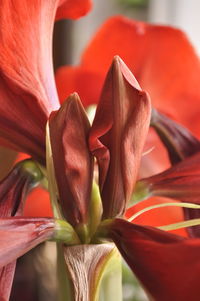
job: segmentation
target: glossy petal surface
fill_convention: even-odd
[[[141,89],[131,72],[120,58],[116,57],[108,72],[101,95],[100,100],[90,134],[89,142],[91,151],[97,159],[99,167],[99,174],[100,188],[104,209],[103,213],[105,218],[123,215],[127,202],[131,195],[137,175],[141,156],[149,125],[150,111],[150,102],[147,95]]]
[[[150,227],[144,227],[137,225],[131,224],[123,220],[116,219],[111,227],[110,235],[116,244],[120,252],[151,297],[156,301],[164,301],[175,300],[177,301],[198,300],[200,294],[200,290],[198,276],[200,272],[200,261],[199,257],[200,239],[185,239],[179,236],[175,235]]]

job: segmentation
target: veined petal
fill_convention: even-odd
[[[10,297],[10,295],[12,284],[13,281],[16,264],[16,260],[14,260],[14,261],[8,264],[2,268],[0,268],[0,289],[2,301],[8,301]]]
[[[151,297],[156,301],[160,301],[179,300],[183,301],[192,300],[197,300],[200,294],[200,290],[198,278],[200,271],[200,261],[199,257],[200,239],[186,239],[179,236],[162,231],[152,227],[144,227],[137,225],[131,224],[123,220],[117,219],[112,224],[110,230],[110,236],[117,246],[122,255]]]
[[[104,208],[103,213],[105,218],[123,215],[127,202],[130,197],[136,180],[141,156],[149,125],[150,106],[150,102],[148,97],[144,91],[142,91],[136,80],[122,60],[118,57],[115,57],[107,75],[101,95],[100,100],[92,127],[90,133],[89,142],[91,151],[97,159],[99,167],[99,173],[100,189]]]
[[[1,16],[0,23],[0,103],[1,107],[0,114],[0,136],[6,141],[6,145],[11,146],[20,151],[29,153],[44,164],[45,160],[45,127],[47,119],[51,111],[59,108],[59,103],[55,86],[52,59],[52,34],[55,15],[58,4],[58,0],[43,1],[37,0],[31,1],[25,0],[14,2],[10,0],[5,0],[0,3]]]
[[[81,66],[84,68],[105,74],[111,63],[113,56],[118,55],[124,60],[134,74],[142,88],[149,93],[153,104],[156,108],[173,116],[196,134],[199,135],[200,126],[198,121],[199,115],[198,110],[200,99],[199,80],[200,82],[200,61],[192,46],[185,35],[179,30],[171,27],[154,25],[136,21],[119,16],[115,16],[106,21],[96,34],[82,55]]]
[[[52,113],[49,121],[50,137],[53,159],[60,201],[64,214],[69,222],[74,226],[80,223],[87,223],[88,208],[90,200],[92,182],[93,166],[93,160],[88,148],[87,141],[90,125],[83,107],[77,94],[72,94],[62,106],[59,111]]]
[[[155,129],[160,138],[164,144],[167,150],[172,164],[178,163],[185,158],[190,156],[194,154],[200,150],[200,141],[196,138],[193,135],[189,130],[174,121],[166,116],[157,111],[158,110],[152,109],[151,124]]]
[[[88,70],[85,68],[69,66],[64,66],[57,69],[56,74],[55,75],[58,93],[61,103],[72,93],[76,92],[79,94],[83,104],[85,107],[96,103],[100,96],[101,88],[103,84],[104,76],[97,72]]]
[[[29,164],[30,160],[26,160],[26,161],[18,163],[12,170],[5,179],[0,182],[0,218],[9,218],[7,217],[22,215],[23,211],[24,203],[26,196],[35,183],[35,179],[34,179],[33,175],[29,174],[28,173],[25,168],[25,164]],[[0,288],[1,296],[2,300],[9,300],[10,292],[14,275],[16,262],[14,261],[0,269]]]
[[[198,153],[192,156],[187,158],[179,163],[175,165],[163,172],[154,176],[144,179],[140,180],[138,183],[139,186],[136,186],[136,190],[140,186],[142,190],[142,186],[147,189],[147,194],[157,196],[161,196],[173,198],[177,200],[178,199],[182,201],[189,202],[200,203],[200,168],[199,170],[200,162],[200,151]]]
[[[8,218],[0,219],[0,268],[5,266],[34,247],[38,244],[45,240],[49,239],[53,236],[55,229],[55,224],[53,219],[49,218],[29,218],[15,217],[13,218]]]
[[[90,0],[59,0],[59,4],[56,15],[56,19],[68,18],[71,19],[76,19],[83,16],[90,10],[92,5],[92,1]]]
[[[24,204],[23,203],[25,199],[27,194],[37,183],[43,177],[40,171],[31,160],[24,160],[16,165],[7,176],[7,177],[0,182],[0,217],[6,217],[20,215],[23,213],[23,208]],[[33,173],[28,171],[29,168],[34,168]]]
[[[0,175],[0,180],[1,180],[9,173],[12,168],[18,157],[18,153],[10,149],[4,147],[0,147],[0,160],[1,164]]]

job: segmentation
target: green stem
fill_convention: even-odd
[[[103,277],[101,282],[100,289],[99,299],[94,300],[96,301],[108,301],[113,300],[118,301],[122,301],[122,274],[121,257],[118,252],[118,251],[114,250],[114,251],[111,255],[111,256],[106,265],[104,270]]]
[[[63,244],[61,243],[57,243],[57,270],[58,288],[58,300],[61,301],[74,301],[74,297],[73,288],[68,276],[68,275],[65,262],[63,250]]]

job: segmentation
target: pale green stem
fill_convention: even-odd
[[[46,132],[46,158],[47,172],[48,184],[48,188],[50,196],[51,204],[53,212],[55,218],[60,219],[64,218],[63,217],[61,213],[60,207],[57,200],[58,198],[58,192],[57,185],[55,177],[54,167],[52,153],[50,138],[49,127],[48,123],[47,121]]]
[[[101,282],[100,289],[99,299],[94,300],[96,301],[111,301],[109,300],[121,301],[123,300],[122,293],[122,269],[121,256],[113,253],[105,268],[104,274]]]
[[[135,219],[142,214],[151,210],[160,208],[165,207],[178,207],[187,208],[196,209],[200,209],[200,205],[195,204],[191,203],[182,203],[174,202],[172,203],[163,203],[150,206],[143,209],[137,212],[128,219],[129,222],[131,222]]]
[[[60,261],[58,268],[61,268],[60,275],[60,289],[64,296],[60,296],[59,301],[109,301],[113,300],[118,301],[122,301],[122,287],[121,264],[121,257],[115,245],[111,243],[101,244],[79,245],[67,247],[68,246],[63,246],[64,254],[64,260],[59,259]],[[63,266],[67,269],[63,271]],[[63,254],[58,253],[59,256]],[[69,279],[65,279],[66,276]]]
[[[102,203],[99,190],[99,186],[97,185],[95,181],[93,181],[91,198],[89,214],[90,214],[89,221],[90,238],[91,237],[92,237],[96,231],[98,226],[99,226],[101,219],[103,209],[102,208]]]
[[[200,225],[200,219],[191,219],[191,220],[180,222],[174,224],[166,225],[158,227],[159,229],[167,231],[180,229],[183,228],[194,226]]]
[[[63,250],[63,244],[61,243],[57,243],[57,272],[58,290],[58,301],[74,301],[74,296],[72,284],[70,282],[66,267]]]

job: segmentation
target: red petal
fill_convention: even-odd
[[[200,151],[198,153],[184,160],[163,172],[154,176],[141,180],[149,189],[150,195],[159,196],[163,196],[181,200],[182,201],[189,202],[200,203],[200,168],[199,170],[200,162]]]
[[[16,264],[16,261],[14,261],[1,268],[0,269],[0,289],[2,301],[8,301],[10,297],[10,295],[12,284],[13,281]]]
[[[150,210],[142,214],[136,218],[135,218],[133,222],[140,225],[147,225],[156,227],[171,224],[180,222],[184,220],[184,216],[182,208],[178,207],[172,207],[168,206],[170,207],[157,208],[153,210]],[[142,210],[147,207],[163,203],[169,203],[178,202],[174,200],[169,200],[168,198],[158,197],[152,197],[137,204],[126,210],[126,218],[129,218],[141,210]],[[185,228],[174,230],[171,232],[182,236],[188,236],[186,231]]]
[[[200,151],[198,153],[192,156],[187,158],[179,163],[174,165],[173,167],[161,173],[151,177],[141,180],[147,186],[149,190],[150,195],[155,195],[164,196],[180,200],[184,202],[191,202],[195,203],[200,204],[200,185],[199,187],[200,179],[200,172],[199,168],[200,162]],[[200,217],[200,213],[199,209],[194,209],[184,208],[185,219],[191,219]],[[200,227],[198,226],[186,228],[191,237],[200,237]]]
[[[84,223],[87,221],[88,209],[90,197],[92,180],[93,166],[93,161],[87,145],[87,139],[90,125],[83,107],[77,94],[72,94],[62,106],[60,110],[51,114],[49,123],[51,144],[56,178],[58,187],[61,205],[67,220],[73,225],[80,223]]]
[[[153,103],[157,108],[176,117],[176,119],[193,130],[198,134],[200,129],[198,108],[200,100],[200,91],[199,87],[200,75],[200,62],[193,48],[185,36],[181,31],[165,26],[161,26],[148,24],[121,17],[113,17],[106,22],[97,33],[83,54],[81,66],[89,70],[98,72],[105,74],[112,60],[113,56],[118,55],[124,60],[134,74],[143,89],[149,93]]]
[[[94,121],[90,134],[90,149],[97,158],[99,166],[100,180],[100,187],[104,209],[104,217],[107,218],[123,214],[125,209],[126,203],[130,198],[136,179],[141,155],[149,124],[150,104],[148,97],[140,88],[136,80],[122,60],[115,58],[110,68],[104,85]]]
[[[32,187],[32,178],[28,174],[24,172],[23,167],[23,163],[18,163],[8,175],[7,177],[0,182],[0,216],[1,218],[19,215],[21,215],[23,211],[24,201],[26,196],[28,192]],[[9,300],[9,297],[15,270],[15,261],[0,269],[0,288],[1,296],[2,300]]]
[[[38,244],[45,240],[50,239],[54,232],[54,220],[50,218],[18,218],[14,218],[0,219],[0,268],[1,268],[8,264],[34,247]]]
[[[83,104],[85,107],[92,104],[96,103],[99,98],[101,88],[103,83],[104,77],[99,73],[94,71],[90,71],[84,68],[78,67],[73,67],[65,66],[58,69],[56,73],[56,82],[60,101],[62,102],[72,93],[76,92],[79,94]]]
[[[151,124],[155,129],[166,148],[169,154],[170,159],[172,164],[177,163],[185,158],[190,156],[194,154],[200,150],[200,141],[192,135],[190,131],[174,121],[166,116],[162,114],[154,109],[152,112],[151,120]]]
[[[20,162],[15,166],[7,176],[7,177],[0,182],[0,217],[8,217],[12,216],[21,215],[23,211],[24,201],[28,192],[32,189],[33,184],[34,180],[31,175],[28,174],[24,168],[24,162]]]
[[[18,155],[18,153],[10,149],[4,147],[0,147],[0,160],[1,164],[0,175],[0,180],[1,180],[6,177],[7,174],[9,173],[17,159]]]
[[[50,202],[49,193],[45,190],[41,188],[34,188],[29,194],[26,199],[24,209],[24,216],[29,217],[52,217],[53,215],[51,206]]]
[[[122,220],[115,220],[112,225],[110,235],[116,244],[122,255],[138,278],[155,301],[160,301],[179,300],[183,301],[192,300],[197,300],[200,293],[199,279],[200,267],[199,251],[200,245],[200,239],[184,239],[178,236],[153,228],[134,225]]]
[[[90,0],[60,0],[59,2],[60,4],[57,10],[56,17],[56,19],[68,18],[69,19],[76,19],[80,17],[85,15],[91,8],[92,4],[92,1]]]
[[[40,0],[33,1],[23,0],[16,3],[10,0],[6,0],[0,3],[1,16],[0,25],[0,103],[1,107],[0,116],[0,135],[16,149],[31,154],[43,163],[45,160],[44,149],[45,151],[45,139],[44,135],[46,122],[49,114],[53,109],[57,109],[59,105],[54,81],[54,77],[52,61],[52,35],[55,12],[57,7],[57,1],[38,1]]]

